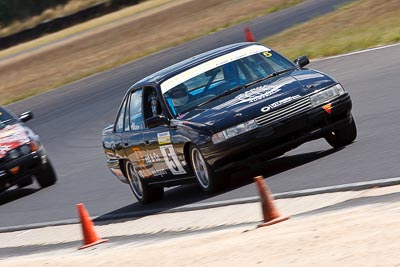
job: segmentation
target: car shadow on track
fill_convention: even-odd
[[[236,189],[253,183],[253,177],[260,175],[266,177],[270,177],[327,156],[341,150],[339,149],[330,149],[293,155],[285,156],[266,161],[253,162],[251,167],[241,166],[240,169],[232,171],[228,178],[227,188],[217,193],[211,194],[204,193],[197,184],[184,185],[171,188],[165,191],[165,196],[161,201],[144,205],[138,203],[134,203],[100,216],[95,219],[96,224],[103,224],[114,223],[117,221],[123,221],[137,219],[149,215],[165,212],[171,212],[179,210],[185,210],[185,206],[190,205],[190,209],[196,209],[196,203],[201,202],[206,202],[205,200],[221,195],[225,194]]]
[[[292,155],[288,155],[268,160],[256,162],[249,167],[248,168],[239,170],[230,177],[230,182],[229,187],[235,188],[244,186],[254,182],[254,177],[261,175],[266,179],[273,176],[306,164],[325,157],[335,153],[343,149],[344,148],[333,149],[335,148],[330,148],[330,149]]]
[[[22,189],[17,188],[19,189],[14,189],[10,190],[0,193],[0,206],[6,204],[35,193],[41,189],[29,188],[20,188]]]

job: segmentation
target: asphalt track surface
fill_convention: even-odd
[[[249,25],[258,39],[280,31],[301,19],[306,20],[322,11],[327,12],[343,1],[309,1],[298,6],[223,31],[162,52],[71,84],[48,93],[13,104],[9,108],[18,113],[32,109],[36,117],[29,124],[41,137],[58,172],[59,181],[55,186],[39,191],[34,187],[0,193],[0,227],[72,220],[77,217],[75,204],[83,202],[92,216],[116,216],[134,212],[167,210],[190,204],[200,204],[257,196],[256,189],[251,179],[254,175],[264,175],[272,192],[276,193],[394,177],[399,177],[400,151],[398,147],[400,140],[399,106],[400,93],[398,87],[400,83],[399,67],[400,61],[400,45],[358,54],[314,62],[309,67],[329,73],[339,80],[351,94],[354,103],[353,112],[359,131],[358,139],[355,143],[341,150],[333,150],[323,139],[308,143],[275,160],[257,163],[249,170],[234,174],[231,178],[231,185],[227,190],[218,194],[207,196],[195,185],[169,188],[163,201],[143,207],[139,205],[133,197],[128,186],[119,182],[107,169],[101,145],[101,129],[113,121],[118,106],[128,87],[141,77],[192,55],[226,44],[244,41],[243,27]],[[319,7],[322,3],[331,9]]]

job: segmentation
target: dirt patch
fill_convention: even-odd
[[[143,56],[158,50],[178,44],[238,22],[244,21],[300,1],[286,0],[232,0],[228,1],[210,0],[194,1],[186,0],[179,0],[171,3],[156,12],[149,12],[125,19],[120,23],[115,23],[101,27],[58,44],[21,56],[0,62],[0,103],[5,104],[48,90],[89,75],[121,64]]]

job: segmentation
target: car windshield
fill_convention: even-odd
[[[286,70],[290,70],[296,67],[294,64],[277,53],[260,45],[248,47],[254,50],[247,49],[240,54],[240,50],[230,54],[222,56],[192,68],[176,75],[165,82],[161,86],[164,98],[172,114],[176,117],[189,111],[205,103],[211,102],[222,96],[251,84],[258,81],[272,76],[281,74]]]
[[[0,129],[5,127],[5,125],[14,123],[16,120],[15,116],[13,115],[5,109],[1,107],[0,108]]]

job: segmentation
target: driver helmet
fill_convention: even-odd
[[[185,105],[188,101],[189,100],[188,89],[183,83],[182,83],[171,89],[170,93],[170,97],[174,106],[177,107]]]

